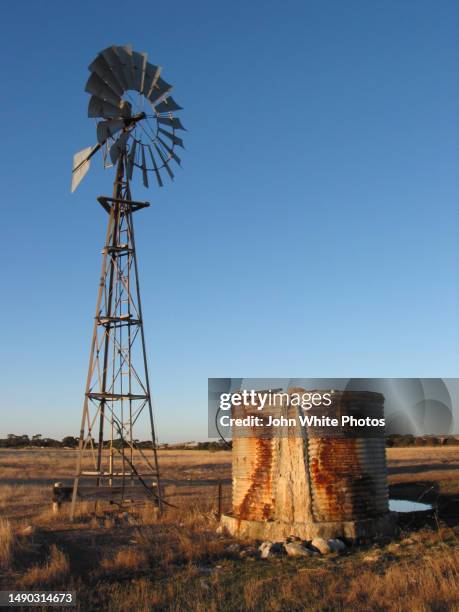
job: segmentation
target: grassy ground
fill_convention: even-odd
[[[80,610],[265,610],[459,610],[459,448],[388,448],[390,482],[394,495],[415,497],[426,490],[425,499],[438,502],[438,514],[404,518],[399,538],[352,548],[343,555],[294,559],[286,557],[263,560],[241,556],[234,539],[216,533],[216,479],[229,481],[231,456],[228,452],[178,451],[160,451],[161,469],[177,509],[170,509],[159,521],[153,518],[149,507],[138,506],[129,514],[101,508],[95,517],[92,503],[80,504],[77,522],[70,524],[66,510],[56,516],[51,510],[50,485],[56,481],[65,482],[74,469],[75,452],[62,450],[0,450],[0,589],[64,589],[76,591]],[[212,481],[210,485],[196,488],[185,485],[195,479]]]

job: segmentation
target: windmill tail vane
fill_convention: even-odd
[[[149,177],[153,174],[160,188],[166,174],[173,180],[172,161],[180,166],[181,161],[175,147],[183,147],[183,141],[175,133],[185,128],[173,113],[182,109],[170,95],[172,86],[160,77],[161,68],[148,63],[146,54],[133,51],[131,45],[110,47],[99,53],[89,67],[91,73],[85,88],[90,95],[88,115],[97,119],[97,143],[75,154],[73,162],[72,193],[87,173],[93,156],[104,147],[116,169],[112,196],[101,196],[97,199],[108,215],[107,229],[102,252],[102,263],[80,428],[78,456],[72,494],[71,518],[75,517],[77,500],[104,501],[121,505],[147,499],[161,512],[165,501],[161,484],[157,452],[157,443],[147,358],[134,229],[134,213],[149,206],[148,202],[134,201],[131,196],[131,184],[135,168],[139,168],[144,187],[149,187]],[[138,438],[147,434],[151,438],[141,443]]]

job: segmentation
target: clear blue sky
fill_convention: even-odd
[[[130,43],[163,67],[165,79],[173,83],[187,129],[183,167],[174,184],[147,192],[138,182],[133,186],[134,197],[149,199],[153,207],[137,215],[137,238],[150,366],[160,440],[205,439],[207,431],[207,377],[322,377],[457,376],[459,355],[458,182],[458,14],[458,2],[411,0],[284,1],[66,2],[18,2],[2,2],[0,37],[2,71],[2,142],[1,153],[3,245],[1,320],[2,435],[12,432],[61,436],[78,432],[106,216],[94,198],[111,192],[112,173],[96,163],[74,196],[69,193],[72,153],[95,142],[95,126],[86,116],[88,95],[84,91],[88,64],[106,45]]]

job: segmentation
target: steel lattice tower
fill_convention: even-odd
[[[132,201],[126,167],[126,154],[119,157],[112,197],[99,197],[98,200],[108,214],[108,220],[90,355],[81,425],[76,477],[74,481],[71,514],[73,519],[77,498],[99,498],[122,503],[141,492],[155,501],[161,512],[162,500],[155,433],[145,343],[134,231],[134,213],[148,206],[148,202]],[[146,424],[151,433],[151,449],[139,447],[134,430],[143,432]]]

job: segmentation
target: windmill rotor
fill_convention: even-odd
[[[72,181],[71,189],[73,193],[90,168],[90,160],[101,147],[105,146],[113,164],[117,163],[121,155],[124,157],[127,175],[131,181],[135,167],[141,171],[142,180],[145,187],[150,185],[149,174],[154,176],[158,186],[162,187],[164,172],[173,180],[174,174],[171,168],[171,162],[181,166],[181,160],[175,149],[179,147],[184,148],[183,141],[176,133],[185,129],[178,117],[172,114],[182,109],[170,94],[172,86],[163,79],[161,75],[161,68],[148,62],[146,53],[140,53],[133,50],[131,45],[111,46],[101,51],[89,66],[90,75],[85,86],[85,91],[90,94],[88,109],[88,117],[96,119],[97,144],[76,153],[73,160]]]

